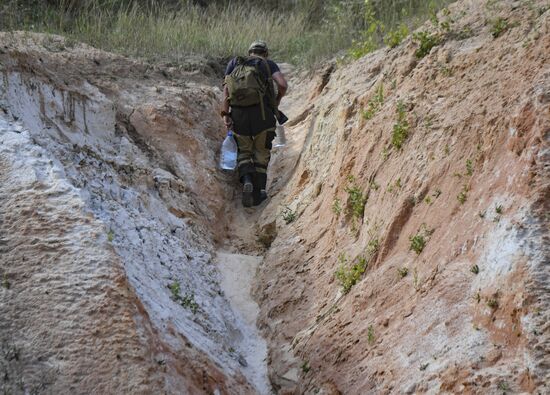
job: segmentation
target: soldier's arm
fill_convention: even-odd
[[[224,83],[223,95],[223,99],[221,108],[221,112],[224,123],[228,129],[232,124],[233,122],[229,114],[230,107],[229,102],[229,95],[227,86]]]
[[[274,73],[273,73],[272,77],[275,82],[276,83],[278,88],[277,90],[278,92],[276,100],[279,105],[282,98],[286,93],[288,89],[288,85],[286,80],[282,72],[278,71]]]

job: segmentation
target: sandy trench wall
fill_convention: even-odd
[[[544,393],[548,391],[548,259],[548,164],[550,127],[549,12],[542,2],[494,2],[489,5],[468,1],[451,5],[451,33],[423,59],[415,59],[416,46],[410,39],[397,48],[380,50],[351,64],[326,67],[327,76],[303,77],[311,99],[291,102],[296,122],[289,129],[291,156],[272,169],[272,188],[281,191],[264,212],[261,224],[266,230],[276,216],[277,236],[266,256],[256,291],[262,308],[259,324],[270,342],[271,378],[283,393],[479,393]],[[346,296],[334,276],[344,256],[347,267],[363,256],[369,260],[366,272]],[[402,150],[392,148],[391,135],[398,118],[397,103],[402,102],[409,128]],[[355,186],[368,198],[363,215],[354,219],[346,210],[350,202],[349,188]],[[506,18],[512,27],[496,39],[491,35],[489,22],[498,17]],[[384,100],[370,120],[362,116],[382,85]],[[412,237],[422,235],[426,245],[419,255],[410,250]],[[297,219],[288,225],[281,217],[286,206],[296,213]],[[305,144],[298,154],[291,146]]]
[[[1,33],[3,46],[1,57],[0,103],[4,124],[0,151],[2,167],[1,233],[2,245],[1,275],[8,285],[1,290],[2,372],[10,378],[1,387],[15,393],[38,390],[42,393],[222,393],[254,393],[245,369],[238,362],[245,333],[219,288],[219,276],[213,265],[213,235],[224,229],[219,198],[231,196],[227,181],[213,170],[215,165],[219,125],[208,117],[217,109],[219,90],[194,77],[161,73],[144,65],[86,47],[64,48],[64,39]],[[139,85],[137,75],[149,81]],[[176,282],[180,290],[173,291]]]

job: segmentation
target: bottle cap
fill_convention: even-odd
[[[233,131],[232,130],[228,130],[227,135],[228,136],[232,136],[233,135]]]

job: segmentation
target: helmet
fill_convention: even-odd
[[[248,52],[255,52],[259,53],[268,52],[268,48],[266,43],[265,41],[257,40],[259,41],[254,41],[249,47]]]

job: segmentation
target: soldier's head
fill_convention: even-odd
[[[261,56],[267,58],[268,56],[268,49],[267,45],[265,41],[257,40],[259,41],[254,41],[250,46],[248,50],[248,54],[250,55],[254,55]]]

